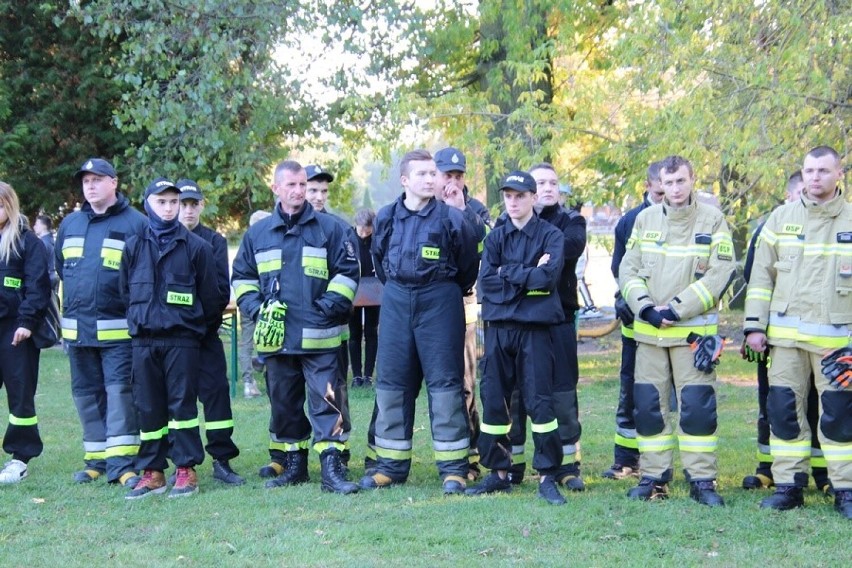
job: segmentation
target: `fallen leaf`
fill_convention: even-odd
[[[42,504],[46,502],[47,501],[43,498],[32,498],[32,502],[38,504]]]

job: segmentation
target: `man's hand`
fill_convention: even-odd
[[[31,337],[31,332],[28,328],[20,327],[15,330],[12,341],[12,346],[16,346],[20,343]]]
[[[451,206],[460,210],[464,210],[466,206],[463,190],[452,183],[448,183],[444,188],[442,194],[444,202]]]
[[[652,325],[657,328],[665,328],[671,326],[678,318],[668,306],[647,306],[640,314],[643,319]]]
[[[749,348],[756,353],[762,353],[766,350],[767,344],[767,338],[765,333],[759,331],[755,331],[748,334],[746,338],[746,343]]]
[[[548,263],[550,259],[551,258],[549,253],[544,253],[537,263],[537,267],[540,267]]]

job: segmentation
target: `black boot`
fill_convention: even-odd
[[[715,481],[696,481],[690,482],[690,497],[697,502],[701,504],[713,507],[720,507],[724,506],[724,502],[721,496],[717,493]]]
[[[834,491],[828,476],[827,468],[821,467],[812,467],[812,476],[815,484],[818,490],[829,496],[834,496]]]
[[[508,477],[510,481],[513,485],[519,485],[522,483],[525,476],[526,463],[521,463],[517,464],[513,463],[508,471]]]
[[[795,485],[777,485],[774,494],[762,500],[760,504],[760,508],[765,508],[783,511],[804,506],[803,495],[803,488]]]
[[[357,484],[346,480],[343,466],[341,462],[341,452],[336,449],[326,449],[320,456],[322,481],[321,489],[324,491],[343,494],[348,494],[357,492],[359,488]]]
[[[299,450],[295,452],[288,452],[285,467],[281,474],[265,483],[265,488],[273,488],[301,484],[309,481],[308,468],[308,454],[307,450]]]
[[[841,490],[835,492],[835,501],[834,508],[846,519],[852,520],[852,490]]]
[[[651,500],[660,500],[668,498],[668,492],[667,483],[645,477],[643,477],[638,485],[628,491],[627,496],[631,499],[648,501]]]

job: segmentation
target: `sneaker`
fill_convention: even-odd
[[[639,478],[639,473],[638,466],[634,465],[627,465],[616,463],[614,463],[610,468],[604,471],[601,475],[603,478],[617,480],[625,479],[630,477]]]
[[[467,495],[479,495],[495,493],[511,493],[512,485],[508,477],[504,478],[500,478],[496,472],[492,471],[476,486],[467,488],[464,493]]]
[[[229,485],[239,486],[244,484],[245,480],[232,469],[227,460],[213,460],[213,477],[217,480]]]
[[[539,485],[538,492],[538,496],[552,505],[564,505],[567,501],[560,493],[557,485],[554,481],[553,476],[542,476]]]
[[[118,484],[128,489],[132,489],[141,481],[141,477],[137,473],[133,471],[129,471],[121,475],[117,480]]]
[[[443,481],[442,487],[444,495],[461,495],[465,493],[466,485],[466,481],[461,476],[448,475]]]
[[[363,378],[360,376],[354,376],[352,380],[351,386],[354,387],[359,387],[363,386]]]
[[[196,473],[193,467],[178,467],[176,474],[176,482],[168,496],[170,498],[185,497],[193,495],[199,491]]]
[[[627,495],[630,499],[647,501],[652,500],[662,500],[668,498],[668,492],[667,483],[643,477],[638,485],[628,491]]]
[[[603,314],[600,310],[595,307],[590,307],[584,309],[579,316],[579,319],[588,319],[599,318],[603,316]]]
[[[366,475],[362,477],[358,484],[361,489],[369,490],[389,487],[401,483],[396,481],[384,474],[377,472],[370,475]]]
[[[803,491],[801,487],[794,485],[786,485],[784,486],[777,486],[773,495],[763,499],[760,504],[760,508],[765,508],[783,511],[804,506]]]
[[[244,382],[244,398],[250,399],[261,396],[261,393],[258,388],[255,379],[250,379],[252,380]]]
[[[28,469],[27,464],[17,459],[13,459],[5,463],[4,467],[0,472],[0,484],[14,484],[19,482],[28,476]]]
[[[579,474],[569,474],[564,476],[559,480],[559,484],[563,486],[567,489],[573,492],[582,492],[586,490],[586,487],[582,478]]]
[[[846,519],[852,520],[852,490],[841,490],[835,492],[835,499],[834,508]]]
[[[742,481],[742,488],[747,490],[762,489],[774,487],[774,481],[771,475],[766,475],[761,473],[757,473],[754,475],[749,475],[744,477]]]
[[[690,482],[690,498],[701,504],[713,507],[724,507],[724,501],[720,495],[716,492],[716,482],[712,480],[707,481],[696,481]]]
[[[163,472],[150,470],[145,470],[141,478],[134,488],[125,496],[125,499],[132,500],[144,498],[156,494],[161,494],[165,492],[167,487]]]
[[[104,472],[100,470],[87,468],[83,470],[75,472],[73,475],[73,479],[75,483],[82,484],[90,483],[94,481],[104,474]]]
[[[260,478],[269,479],[277,477],[283,473],[285,468],[284,465],[278,463],[273,461],[267,465],[260,468],[258,474]]]

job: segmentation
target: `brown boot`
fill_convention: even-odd
[[[169,498],[184,497],[193,495],[198,492],[198,487],[197,476],[194,468],[188,467],[178,467],[176,474],[176,482],[168,496]]]
[[[151,495],[164,493],[167,488],[165,477],[162,471],[149,470],[145,470],[141,478],[135,486],[125,497],[128,500],[140,499]]]

